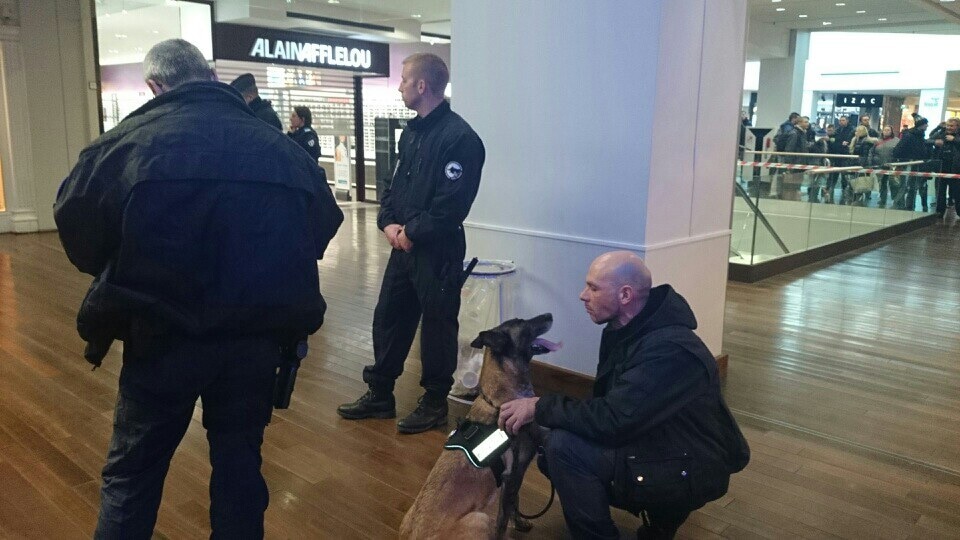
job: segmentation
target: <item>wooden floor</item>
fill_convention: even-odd
[[[960,538],[960,227],[936,226],[849,256],[751,285],[729,284],[724,349],[731,357],[725,393],[751,444],[754,457],[747,469],[733,478],[729,494],[694,513],[679,533],[681,538]],[[322,265],[323,290],[330,305],[326,325],[311,340],[291,409],[277,413],[265,436],[263,470],[272,494],[267,516],[267,538],[391,538],[439,452],[445,434],[440,430],[417,436],[399,436],[392,420],[350,422],[339,419],[334,407],[361,394],[360,368],[371,359],[370,321],[388,248],[375,229],[372,210],[353,207]],[[0,235],[0,538],[90,538],[97,516],[99,475],[108,442],[120,363],[118,349],[111,352],[102,368],[92,373],[79,354],[83,347],[74,330],[74,315],[90,279],[69,266],[55,234]],[[208,537],[207,448],[198,414],[172,463],[155,536],[175,539]],[[560,508],[555,505],[524,539],[566,538]],[[530,513],[547,500],[548,483],[532,469],[523,489],[523,506]],[[398,383],[398,412],[409,412],[418,393],[416,361]],[[626,537],[637,524],[634,517],[620,513],[615,515]]]

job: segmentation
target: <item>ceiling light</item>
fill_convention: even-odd
[[[809,16],[805,14],[801,14],[797,16],[800,18],[806,18]]]
[[[328,3],[331,4],[338,4],[340,3],[339,0],[328,0]]]
[[[119,39],[124,39],[128,37],[126,34],[115,34],[115,37]]]
[[[786,11],[786,8],[776,8],[777,13],[778,12],[781,12]]]
[[[159,31],[157,30],[152,30],[152,33],[155,34],[159,34]]]
[[[772,0],[773,3],[778,3],[782,1],[783,0]]]
[[[836,6],[841,7],[845,6],[846,4],[842,2],[839,2],[835,4]]]
[[[878,18],[878,21],[883,22],[883,21],[887,21],[887,18]]]
[[[823,27],[824,26],[827,26],[832,24],[832,22],[826,21],[822,22]]]
[[[941,4],[942,3],[954,2],[956,0],[940,0]]]
[[[857,10],[856,13],[859,14],[863,14],[867,12],[864,10]]]
[[[421,18],[422,16],[422,15],[418,13],[415,13],[411,15],[414,18]]]

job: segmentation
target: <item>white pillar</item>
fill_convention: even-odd
[[[0,26],[0,160],[3,164],[5,200],[7,209],[4,216],[0,216],[0,232],[33,232],[38,230],[33,168],[33,162],[25,67],[19,27]]]
[[[792,31],[790,37],[789,57],[765,59],[760,61],[760,73],[757,106],[757,126],[775,128],[785,120],[791,112],[797,112],[803,115],[809,115],[810,111],[803,111],[803,89],[805,74],[805,67],[809,54],[809,33]]]
[[[674,0],[581,2],[565,1],[454,0],[451,7],[454,38],[450,57],[457,70],[457,92],[452,105],[481,134],[488,152],[480,192],[467,222],[468,255],[516,260],[520,269],[519,317],[550,311],[556,317],[551,337],[564,340],[566,348],[545,358],[559,366],[590,374],[595,370],[600,331],[592,326],[577,298],[592,258],[611,249],[631,249],[645,258],[657,284],[669,282],[689,300],[700,323],[698,332],[715,354],[720,354],[729,245],[732,183],[744,65],[747,0]]]

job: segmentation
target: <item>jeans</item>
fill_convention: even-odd
[[[203,402],[203,423],[207,431],[212,472],[210,482],[210,516],[213,538],[263,538],[263,514],[268,504],[268,490],[260,471],[263,433],[272,411],[271,399],[279,351],[276,341],[260,338],[242,338],[231,340],[127,340],[112,437],[106,463],[102,473],[101,502],[95,539],[149,539],[154,528],[170,460],[189,426],[197,397]]]
[[[620,539],[619,532],[611,517],[610,508],[611,503],[608,488],[614,479],[615,469],[616,449],[602,446],[565,430],[553,429],[549,434],[546,445],[546,461],[549,475],[562,505],[566,524],[574,539]],[[640,528],[637,537],[670,539],[690,513],[686,511],[668,515],[647,512],[650,526]]]

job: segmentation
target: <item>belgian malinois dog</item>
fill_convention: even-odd
[[[532,526],[519,516],[518,497],[524,474],[541,442],[540,428],[532,423],[525,426],[511,440],[509,449],[503,454],[504,467],[502,487],[498,487],[491,469],[474,467],[463,452],[446,450],[442,452],[421,490],[403,519],[400,529],[400,537],[406,539],[499,539],[505,537],[508,521],[513,521],[516,530],[527,531]],[[467,414],[467,420],[483,424],[497,424],[500,405],[513,399],[534,396],[528,366],[535,350],[541,352],[556,350],[557,345],[539,337],[552,327],[552,315],[547,313],[529,320],[513,319],[482,333],[471,343],[474,348],[485,348],[479,383],[480,393]]]

